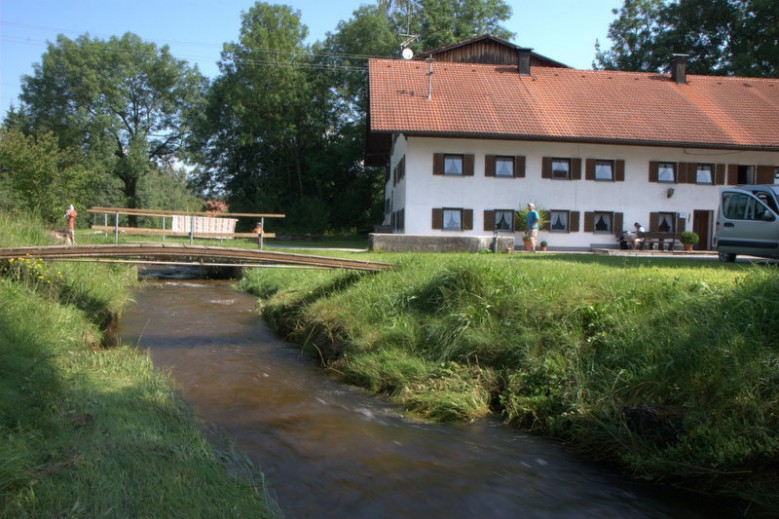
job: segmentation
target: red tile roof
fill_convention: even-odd
[[[658,74],[533,67],[530,76],[521,76],[513,66],[454,63],[432,63],[431,97],[428,101],[428,62],[373,59],[369,61],[370,132],[427,135],[683,146],[779,150],[779,80],[687,75],[687,84],[678,84],[667,75]]]

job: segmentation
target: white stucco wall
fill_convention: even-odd
[[[484,210],[515,209],[531,201],[543,208],[576,211],[580,213],[579,232],[565,233],[542,232],[538,240],[547,240],[552,248],[587,248],[601,246],[613,247],[617,243],[612,235],[584,233],[584,211],[610,211],[623,213],[624,228],[629,228],[636,220],[648,228],[650,212],[680,212],[688,214],[687,229],[691,230],[693,210],[716,211],[719,185],[667,184],[649,182],[649,161],[741,164],[746,165],[779,165],[779,153],[606,145],[412,137],[399,136],[394,142],[390,166],[392,171],[400,159],[405,156],[405,178],[394,187],[391,178],[387,184],[385,197],[392,198],[392,210],[405,209],[405,233],[416,235],[444,234],[485,235],[483,217]],[[466,177],[434,176],[433,172],[433,153],[474,154],[474,175]],[[473,230],[453,232],[432,229],[432,209],[442,207],[473,209]],[[484,177],[485,156],[489,155],[526,156],[525,178]],[[541,179],[542,157],[582,158],[582,180]],[[589,159],[625,160],[625,182],[585,181],[585,160]],[[675,189],[672,199],[666,196],[669,186]],[[521,236],[517,233],[517,242],[521,244]]]

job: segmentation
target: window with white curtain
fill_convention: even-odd
[[[568,232],[569,226],[569,211],[552,210],[550,213],[550,232]]]
[[[609,212],[594,212],[594,231],[597,233],[611,233],[613,226],[613,214]]]
[[[675,183],[675,163],[659,163],[658,168],[658,181],[662,182]]]
[[[462,230],[462,209],[443,209],[443,230]]]
[[[444,157],[444,175],[463,175],[463,155],[453,155],[445,154]]]
[[[696,168],[696,183],[701,184],[713,184],[713,166],[710,164],[698,164]]]
[[[514,177],[514,157],[496,157],[495,162],[495,177]]]

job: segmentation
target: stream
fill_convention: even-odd
[[[118,327],[122,342],[148,351],[158,369],[170,372],[178,390],[204,423],[231,440],[237,450],[265,473],[267,482],[286,518],[600,518],[694,518],[723,517],[722,510],[671,489],[646,486],[569,454],[563,444],[521,432],[492,418],[466,424],[438,424],[404,416],[401,409],[382,398],[337,381],[297,347],[279,340],[257,314],[255,297],[235,290],[226,282],[170,279],[146,283],[135,295],[136,303],[126,310]]]

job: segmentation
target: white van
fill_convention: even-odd
[[[733,262],[738,254],[779,259],[779,185],[747,185],[721,188],[714,240],[714,248],[718,251],[720,261]]]

